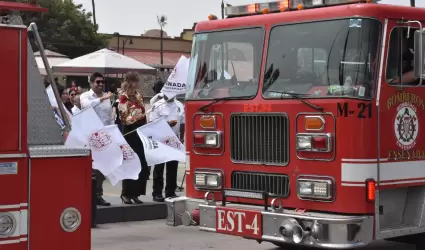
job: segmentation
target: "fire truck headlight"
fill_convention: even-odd
[[[194,133],[193,131],[194,144],[193,142],[194,147],[207,148],[220,148],[221,146],[221,132],[219,131],[195,131]]]
[[[206,134],[205,139],[205,145],[208,146],[213,147],[217,147],[218,145],[218,134]]]
[[[299,178],[297,184],[297,194],[300,199],[323,200],[330,200],[334,197],[332,191],[333,189],[331,180],[321,180],[309,179],[305,179]]]
[[[222,183],[222,173],[210,172],[199,172],[195,171],[194,176],[195,176],[194,181],[195,179],[195,187],[198,189],[221,189]]]
[[[298,135],[296,139],[297,139],[297,146],[296,144],[297,149],[302,150],[310,149],[312,148],[311,137],[312,136],[304,136]]]
[[[12,214],[8,213],[0,213],[0,238],[4,238],[9,237],[13,234],[16,228],[16,220],[14,216]]]
[[[297,151],[318,152],[326,153],[332,151],[332,137],[330,133],[307,133],[303,134],[297,134],[296,137],[296,147]]]

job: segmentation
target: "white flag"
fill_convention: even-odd
[[[107,176],[114,187],[119,181],[126,179],[130,179],[137,180],[141,171],[141,164],[140,160],[138,156],[126,141],[116,125],[105,126],[106,131],[111,134],[114,141],[117,142],[121,149],[123,158],[123,161],[122,165],[118,167],[114,170]]]
[[[67,138],[65,145],[70,147],[79,146],[89,147],[92,152],[93,168],[98,170],[107,176],[123,163],[123,157],[122,152],[118,144],[113,137],[105,128],[99,117],[97,115],[93,108],[89,108],[72,117],[72,129]]]
[[[166,82],[161,90],[161,92],[169,98],[171,99],[177,95],[184,94],[186,93],[186,85],[188,76],[189,64],[189,59],[183,56],[181,56],[181,57],[173,70],[169,76]]]
[[[51,85],[49,85],[46,89],[47,94],[50,102],[51,106],[58,108],[60,108],[59,107],[56,101],[53,90]],[[68,116],[68,120],[70,120],[72,116],[72,115],[68,110],[62,102],[63,108]]]
[[[156,164],[164,163],[169,161],[173,161],[186,162],[186,152],[185,147],[178,138],[173,131],[164,118],[162,118],[138,128],[137,132],[143,143],[145,154],[146,161],[149,166],[152,166]]]

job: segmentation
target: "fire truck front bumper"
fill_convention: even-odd
[[[199,226],[200,230],[244,237],[261,241],[271,242],[277,245],[293,244],[303,246],[334,249],[348,249],[362,247],[373,241],[374,216],[346,216],[334,214],[310,212],[303,212],[285,209],[281,205],[272,205],[269,209],[256,206],[224,203],[220,205],[213,200],[192,199],[187,197],[166,198],[168,214],[167,219],[167,224],[171,226],[177,226],[181,225],[190,226]]]

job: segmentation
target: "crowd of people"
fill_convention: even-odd
[[[83,110],[92,107],[105,126],[117,124],[124,136],[127,142],[139,157],[141,162],[141,171],[137,180],[123,180],[121,198],[123,204],[143,204],[139,197],[146,194],[147,181],[150,175],[150,166],[147,165],[145,158],[143,145],[137,133],[131,133],[139,127],[156,120],[165,117],[177,136],[184,143],[184,105],[174,97],[170,98],[160,92],[164,84],[160,79],[155,83],[153,89],[156,95],[150,100],[151,108],[146,111],[143,97],[139,90],[142,79],[140,75],[136,72],[128,72],[125,76],[119,90],[113,87],[105,93],[105,79],[103,75],[99,73],[93,73],[90,77],[90,90],[82,93],[81,89],[74,85],[68,90],[60,84],[57,84],[59,94],[62,102],[71,116],[77,114]],[[160,202],[164,202],[165,198],[177,196],[175,192],[177,188],[177,175],[178,161],[172,161],[154,166],[153,173],[153,191],[152,195],[153,201]],[[100,171],[93,169],[93,173],[96,180],[96,204],[102,206],[109,206],[112,204],[103,198],[103,182],[107,179]],[[164,182],[164,169],[166,166],[166,174],[165,197],[163,196]],[[48,87],[49,83],[45,81],[45,86]]]

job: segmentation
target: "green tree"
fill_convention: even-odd
[[[107,46],[108,40],[108,36],[96,33],[99,27],[91,22],[92,14],[83,9],[81,4],[77,5],[71,0],[38,0],[37,4],[49,10],[47,13],[38,13],[30,15],[23,14],[24,23],[28,25],[32,22],[36,23],[45,48],[56,52],[61,53],[73,58],[101,49]],[[13,2],[28,2],[28,0],[10,0]]]

